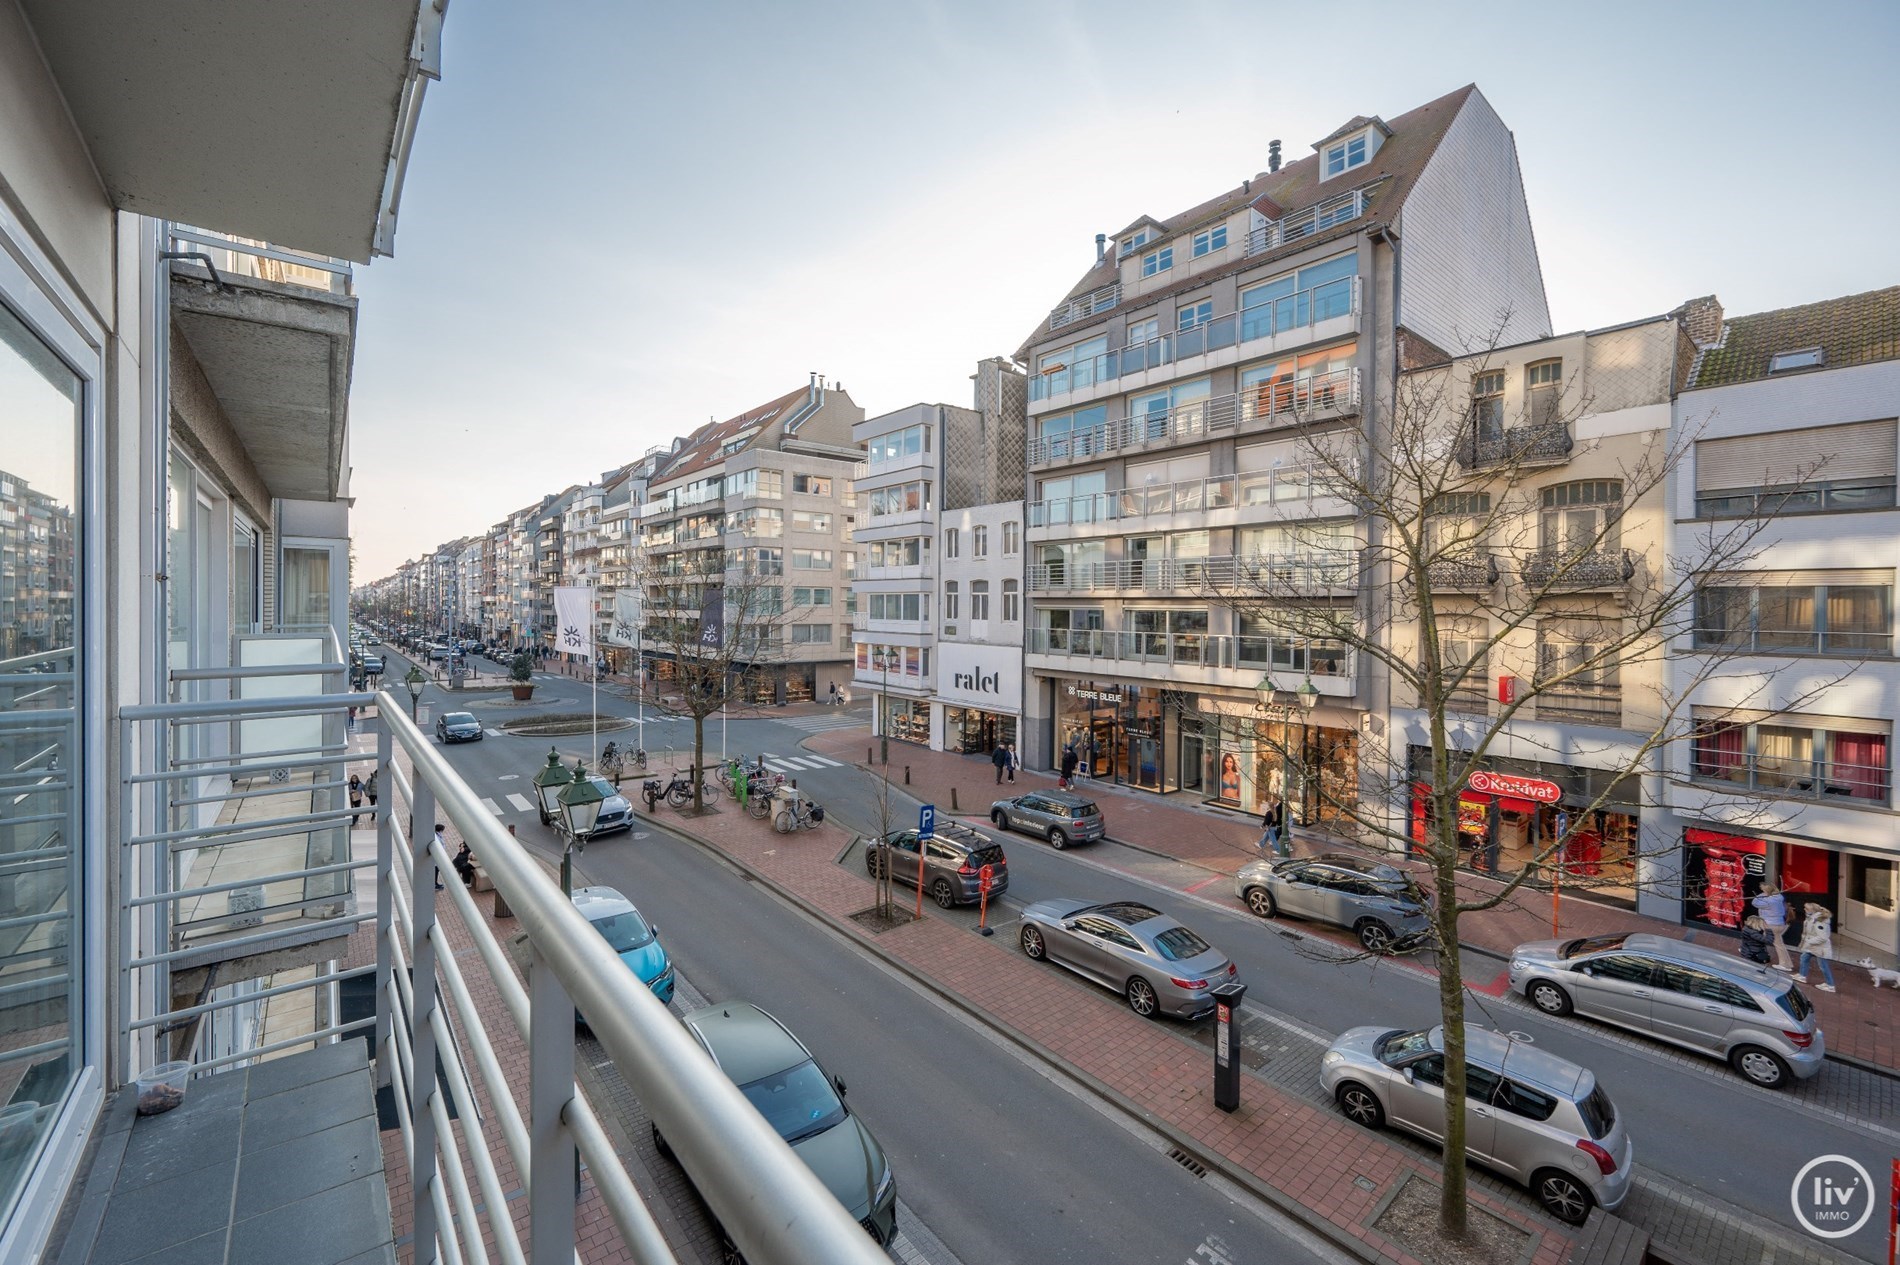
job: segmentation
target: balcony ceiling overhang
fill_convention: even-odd
[[[258,472],[275,498],[326,501],[336,498],[342,477],[357,308],[355,298],[245,277],[227,278],[227,289],[218,286],[196,265],[173,263],[172,312],[176,336],[184,338]]]
[[[391,252],[397,200],[426,80],[437,76],[440,24],[447,0],[366,0],[345,5],[296,0],[24,0],[22,6],[113,204],[120,209],[358,262]]]

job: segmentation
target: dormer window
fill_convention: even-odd
[[[1132,256],[1140,247],[1150,240],[1153,235],[1151,231],[1145,228],[1120,241],[1120,253],[1122,257]]]
[[[1363,131],[1327,147],[1324,153],[1324,179],[1330,179],[1366,163],[1370,158],[1369,134]]]
[[[1144,278],[1154,276],[1172,268],[1173,258],[1173,247],[1169,246],[1146,254],[1141,260],[1141,274]]]
[[[1824,363],[1824,353],[1822,348],[1816,347],[1801,350],[1778,352],[1771,356],[1768,372],[1774,374],[1810,368],[1822,367]]]
[[[1196,258],[1224,250],[1227,244],[1227,226],[1223,224],[1194,234],[1192,241],[1192,254]]]

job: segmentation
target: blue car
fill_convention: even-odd
[[[670,1004],[675,991],[675,972],[669,957],[657,938],[657,928],[646,921],[634,905],[616,889],[604,886],[589,886],[572,893],[573,905],[607,941],[622,960],[662,1003]]]

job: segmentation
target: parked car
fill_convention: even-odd
[[[371,634],[364,639],[364,646],[381,646],[383,643],[381,637],[375,634]]]
[[[445,744],[466,741],[481,741],[484,735],[482,724],[469,712],[449,712],[441,715],[436,721],[436,733],[439,740]]]
[[[1152,908],[1135,902],[1092,903],[1076,900],[1051,900],[1032,903],[1022,910],[1020,940],[1024,953],[1033,960],[1051,960],[1122,994],[1133,1011],[1147,1018],[1160,1013],[1188,1020],[1200,1018],[1216,1008],[1212,988],[1237,979],[1237,966],[1192,930]]]
[[[1548,1212],[1569,1224],[1582,1224],[1594,1205],[1611,1212],[1625,1200],[1632,1179],[1633,1145],[1613,1104],[1590,1070],[1492,1030],[1466,1027],[1466,1153],[1469,1159],[1526,1185]],[[1340,1035],[1322,1057],[1321,1084],[1350,1119],[1373,1130],[1389,1124],[1441,1144],[1445,1122],[1443,1028],[1410,1031],[1358,1026]]]
[[[1323,854],[1307,858],[1254,861],[1242,867],[1235,876],[1234,892],[1256,915],[1267,919],[1286,914],[1350,929],[1368,951],[1382,953],[1413,948],[1430,934],[1428,898],[1405,873],[1389,865],[1344,854]]]
[[[923,886],[940,907],[977,903],[981,899],[980,872],[985,864],[992,868],[992,882],[989,894],[992,899],[1000,897],[1008,888],[1007,864],[1003,848],[979,836],[969,841],[936,835],[923,846]],[[877,878],[885,864],[891,864],[894,880],[915,888],[919,881],[919,835],[915,829],[893,831],[881,841],[871,836],[864,840],[863,856],[867,872]]]
[[[597,838],[603,835],[631,829],[633,821],[630,801],[616,791],[610,780],[599,776],[589,776],[589,782],[604,795],[591,837]]]
[[[878,1244],[889,1244],[896,1231],[895,1175],[879,1143],[847,1105],[843,1080],[825,1074],[809,1050],[776,1018],[750,1002],[729,1002],[692,1011],[681,1020],[719,1067]],[[652,1131],[656,1146],[664,1155],[672,1155],[656,1125]],[[727,1261],[739,1260],[736,1250],[720,1229]]]
[[[992,823],[1005,830],[1019,830],[1046,838],[1053,848],[1060,850],[1074,843],[1095,841],[1106,837],[1105,821],[1099,808],[1089,799],[1064,791],[1037,791],[993,802],[990,812]]]
[[[1650,934],[1620,934],[1580,939],[1538,941],[1515,948],[1507,971],[1510,985],[1544,1013],[1558,1017],[1575,1013],[1639,1032],[1726,1061],[1751,1082],[1775,1089],[1819,1073],[1825,1057],[1824,1037],[1812,1005],[1789,976],[1705,946]]]
[[[675,972],[669,956],[658,938],[658,928],[646,920],[632,902],[616,889],[605,886],[590,886],[574,891],[571,898],[575,907],[603,937],[622,960],[662,1003],[671,1003],[675,990]]]

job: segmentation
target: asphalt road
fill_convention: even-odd
[[[1205,1183],[1165,1184],[1181,1170],[1116,1128],[1097,1136],[1050,1129],[1045,1111],[1080,1112],[1101,1131],[1105,1122],[990,1045],[922,1003],[831,938],[771,914],[769,900],[697,854],[685,864],[672,848],[620,848],[605,840],[588,851],[585,867],[602,881],[627,883],[678,909],[652,910],[689,972],[712,997],[747,995],[776,1009],[827,1058],[817,1032],[839,1033],[839,1067],[880,1137],[925,1179],[900,1183],[905,1197],[965,1259],[1079,1259],[1075,1223],[1150,1224],[1150,1207],[1192,1207],[1189,1217],[1170,1216],[1138,1255],[1110,1259],[1187,1260],[1198,1238],[1240,1213],[1208,1206]],[[1900,1153],[1900,1083],[1837,1064],[1787,1093],[1757,1089],[1716,1063],[1582,1020],[1551,1020],[1510,998],[1478,994],[1467,1011],[1476,1021],[1530,1035],[1540,1046],[1591,1067],[1630,1123],[1639,1174],[1684,1208],[1706,1197],[1796,1230],[1789,1195],[1795,1173],[1817,1155],[1851,1155],[1879,1178]],[[1057,854],[1027,836],[1009,835],[1011,890],[1000,917],[1030,901],[1059,896],[1101,899],[1134,895],[1196,927],[1236,959],[1250,985],[1250,1014],[1321,1039],[1359,1023],[1428,1026],[1436,1011],[1436,980],[1417,965],[1335,961],[1292,923],[1265,924],[1242,910],[1223,881],[1186,893],[1206,875],[1132,849],[1108,844]],[[506,738],[455,749],[454,761],[485,796],[510,786],[526,794],[547,742]],[[836,767],[801,774],[800,783],[844,823],[864,830],[877,824],[875,784],[854,768]],[[768,718],[731,721],[729,751],[792,754],[806,733]],[[1013,1198],[1040,1212],[997,1240],[965,1227],[972,1207],[999,1208]],[[1879,1217],[1858,1234],[1833,1246],[1866,1260],[1885,1259]],[[652,751],[688,745],[689,726],[649,720],[641,743]],[[558,679],[543,683],[536,697],[552,706],[586,700],[585,683]],[[1497,979],[1503,963],[1469,952],[1463,958],[1467,981],[1479,988]],[[907,1079],[879,1077],[878,1066],[938,1069]],[[1038,1228],[1051,1242],[1033,1257],[1020,1250]],[[968,1057],[974,1082],[939,1077]],[[631,714],[633,705],[603,693],[601,711]],[[907,823],[915,809],[900,795],[894,817]],[[901,779],[902,747],[893,743],[893,771]],[[562,740],[563,750],[585,750],[584,737]],[[709,757],[719,752],[716,722],[709,733]],[[632,730],[613,735],[631,746]]]

